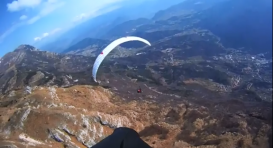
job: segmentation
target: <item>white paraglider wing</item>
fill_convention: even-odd
[[[112,42],[105,48],[103,50],[99,56],[97,57],[93,66],[92,75],[95,82],[97,82],[96,77],[97,71],[100,65],[106,56],[116,47],[121,44],[125,42],[132,41],[140,41],[150,46],[152,45],[146,40],[142,38],[133,36],[126,36],[128,37],[123,37],[116,40]]]

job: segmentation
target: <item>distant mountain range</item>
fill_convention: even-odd
[[[209,30],[214,34],[219,37],[224,46],[232,48],[238,48],[250,51],[254,54],[264,53],[267,58],[271,58],[272,48],[272,5],[268,4],[273,3],[268,0],[258,1],[249,1],[246,6],[244,0],[233,1],[231,0],[211,0],[204,2],[196,0],[187,0],[187,1],[180,3],[169,8],[158,12],[151,18],[142,18],[126,21],[120,18],[122,21],[113,25],[107,29],[96,29],[97,32],[103,31],[99,36],[99,38],[108,40],[110,41],[126,35],[134,35],[145,38],[152,42],[154,42],[185,31],[194,29],[195,28]],[[73,47],[77,46],[83,48],[91,45],[95,42],[86,42],[81,46],[82,41],[78,42],[74,42],[70,47],[61,50],[65,53],[67,50],[71,51]],[[122,46],[127,47],[133,43],[127,43]],[[97,45],[101,48],[106,45]],[[138,43],[134,43],[135,47],[141,47],[136,45]],[[95,36],[90,36],[89,40]]]
[[[143,0],[141,1],[128,2],[124,6],[120,8],[110,12],[91,19],[79,25],[65,33],[55,40],[40,46],[39,48],[45,50],[57,52],[60,52],[72,45],[87,37],[96,38],[102,38],[106,33],[117,25],[127,21],[136,19],[141,18],[151,18],[154,14],[160,10],[162,10],[179,3],[185,0],[174,0],[170,1],[162,0]],[[60,45],[60,41],[62,44]]]

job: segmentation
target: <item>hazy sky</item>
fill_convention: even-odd
[[[50,38],[55,36],[62,32],[83,22],[86,20],[101,14],[107,12],[111,11],[119,7],[126,1],[128,2],[128,0],[0,0],[0,57],[3,56],[6,52],[13,51],[18,45],[23,44],[33,44],[36,42],[42,42],[46,38]]]

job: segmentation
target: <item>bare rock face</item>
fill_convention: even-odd
[[[110,133],[116,127],[131,125],[130,121],[125,115],[110,115],[109,113],[102,110],[97,110],[97,108],[102,108],[102,106],[107,105],[111,108],[116,107],[106,98],[110,98],[111,94],[106,93],[100,88],[96,92],[93,87],[85,86],[80,86],[66,89],[51,87],[39,87],[33,88],[32,92],[24,97],[14,105],[9,106],[8,112],[5,108],[1,108],[1,134],[1,139],[4,141],[9,141],[9,139],[21,139],[27,144],[37,147],[46,147],[50,146],[55,147],[58,145],[65,145],[71,147],[84,147],[82,146],[90,147]]]
[[[32,76],[29,80],[28,84],[31,86],[36,86],[38,81],[39,81],[45,77],[45,74],[40,71],[37,71],[35,75]]]
[[[41,51],[32,46],[28,45],[22,45],[13,51],[7,54],[0,60],[0,94],[6,94],[15,89],[22,89],[28,86],[40,86],[45,85],[49,86],[54,85],[66,87],[75,84],[77,82],[81,84],[92,84],[93,81],[91,80],[89,75],[85,73],[87,69],[92,66],[93,58],[90,58],[82,56],[62,55],[45,51]]]
[[[17,147],[69,147],[73,148],[90,147],[113,132],[114,128],[126,126],[135,129],[146,142],[155,148],[172,147],[191,147],[195,146],[199,148],[216,147],[228,148],[237,146],[244,147],[254,146],[255,147],[269,147],[267,134],[271,131],[271,125],[264,123],[256,124],[255,128],[247,125],[258,121],[245,117],[241,117],[236,115],[217,119],[211,114],[208,108],[204,107],[197,107],[192,104],[181,103],[171,107],[154,103],[149,101],[124,101],[109,90],[100,87],[84,86],[75,86],[68,88],[46,87],[33,87],[32,92],[21,97],[18,97],[15,103],[8,104],[4,107],[0,107],[0,140],[0,146]],[[23,92],[18,91],[14,91],[12,95],[4,96],[10,99],[14,96]],[[231,130],[224,130],[228,126]],[[253,134],[254,130],[256,134]]]

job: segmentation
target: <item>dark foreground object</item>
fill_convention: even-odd
[[[152,148],[140,138],[138,133],[134,130],[129,128],[123,127],[115,129],[113,133],[95,145],[91,148]]]

